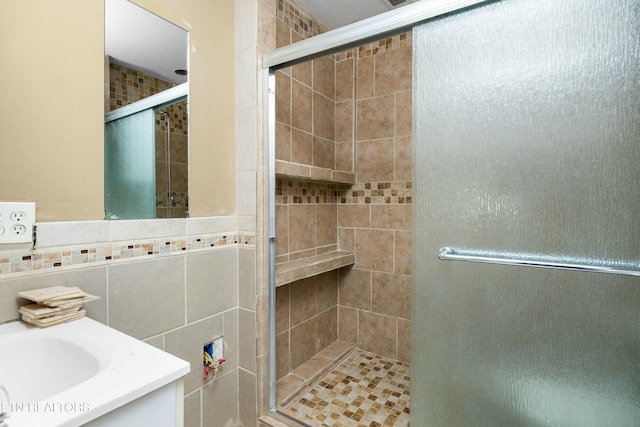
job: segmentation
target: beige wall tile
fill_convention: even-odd
[[[336,74],[335,78],[336,82],[335,88],[336,94],[336,102],[354,99],[354,58],[349,59],[337,62],[335,66]]]
[[[240,351],[240,345],[242,341],[251,339],[251,347],[244,346],[250,350],[253,349],[255,355],[255,315],[253,311],[238,309],[234,309],[222,313],[223,319],[224,355],[226,362],[220,366],[218,375],[223,375],[238,367],[242,356],[245,357],[243,368],[249,370],[255,370],[255,356],[252,363],[246,361],[246,355],[242,355]],[[240,331],[239,316],[240,311],[251,313],[254,319],[250,326],[246,326],[248,322],[243,325],[242,331]],[[239,332],[243,332],[244,336],[239,336]],[[246,341],[241,344],[245,345]]]
[[[202,401],[207,403],[203,405],[203,427],[220,427],[220,420],[237,420],[238,416],[238,389],[237,372],[236,371],[220,376],[210,385],[202,389]]]
[[[394,172],[395,168],[394,161],[394,153],[395,145],[393,139],[381,139],[370,141],[357,141],[356,172],[358,182],[369,182],[394,181]]]
[[[336,306],[338,302],[338,272],[335,270],[317,276],[317,308],[318,314],[330,308]]]
[[[405,136],[403,137],[399,137],[395,139],[395,181],[412,181],[412,136]]]
[[[357,68],[356,73],[356,95],[357,99],[363,99],[373,97],[375,93],[374,64],[374,58],[370,56],[366,58],[357,60],[356,65]]]
[[[276,335],[289,329],[290,325],[289,318],[289,306],[290,308],[289,300],[290,302],[289,295],[290,285],[288,284],[276,288]]]
[[[370,214],[371,204],[358,204],[348,205],[342,204],[338,206],[338,227],[355,227],[366,228],[371,226],[371,216]]]
[[[229,321],[229,312],[225,313],[225,340],[230,334],[229,329],[237,331],[237,337],[233,337],[237,340],[237,352],[238,366],[252,373],[256,373],[256,316],[255,311],[243,309],[237,309],[237,324],[232,323],[233,318]]]
[[[341,102],[337,102],[335,106],[335,140],[339,142],[346,142],[353,143],[353,122],[354,104],[353,99]]]
[[[314,136],[317,136],[334,141],[335,137],[335,104],[333,100],[317,92],[313,92],[313,130]]]
[[[403,231],[395,230],[395,265],[394,272],[397,274],[403,274],[410,275],[412,270],[412,254],[411,250],[412,246],[412,232],[407,230]]]
[[[142,339],[184,325],[185,317],[185,261],[183,257],[171,257],[132,263],[110,265],[108,269],[109,285],[108,293],[110,326],[136,338]]]
[[[313,84],[312,86],[313,90],[318,92],[330,99],[335,101],[335,88],[336,84],[335,67],[335,63],[332,55],[322,57],[312,60],[313,66]]]
[[[254,310],[256,306],[256,252],[255,247],[238,247],[238,270],[239,306],[248,309]]]
[[[291,122],[293,127],[308,132],[312,132],[312,93],[311,89],[295,80],[292,80],[292,101],[291,106],[292,114],[292,118]]]
[[[289,229],[289,209],[288,205],[276,205],[275,209],[276,231],[276,254],[278,255],[287,254],[289,251],[288,239]]]
[[[405,90],[411,90],[412,78],[412,59],[411,46],[406,46],[376,55],[375,56],[375,92],[376,96],[383,95]]]
[[[340,227],[342,228],[338,228],[338,246],[340,250],[347,251],[355,251],[355,229],[351,228],[344,228]]]
[[[312,205],[289,205],[289,250],[292,252],[313,248],[315,245],[315,207]]]
[[[371,207],[371,227],[384,229],[411,230],[411,213],[412,215],[411,205],[405,204],[400,205],[384,204],[373,204]]]
[[[316,294],[316,277],[311,277],[290,284],[290,320],[292,328],[301,323],[307,321],[316,315],[317,311]]]
[[[317,327],[316,326],[317,321],[315,317],[314,318],[296,326],[290,330],[291,369],[295,369],[303,363],[308,360],[316,354]]]
[[[411,321],[407,319],[398,319],[398,340],[397,359],[403,362],[410,363],[410,359],[411,327]]]
[[[353,149],[354,146],[352,141],[347,142],[335,142],[335,169],[338,170],[348,172],[353,172],[354,169],[353,166],[354,161],[353,156],[354,156]]]
[[[356,141],[364,141],[372,139],[389,138],[395,136],[395,105],[396,101],[394,95],[378,96],[378,97],[360,100],[356,104]]]
[[[230,309],[238,305],[237,248],[231,248],[188,255],[186,259],[187,305],[187,322],[192,322]],[[214,288],[217,292],[211,292]]]
[[[337,313],[337,306],[334,306],[318,315],[317,326],[317,347],[316,351],[319,352],[337,340],[338,336]]]
[[[337,243],[337,208],[335,204],[320,204],[316,206],[316,246],[323,246]]]
[[[276,378],[278,379],[289,373],[291,369],[290,366],[289,334],[289,330],[284,332],[276,335]]]
[[[376,313],[397,317],[409,318],[410,314],[411,277],[406,275],[391,274],[372,272],[372,311]]]
[[[191,372],[184,377],[184,388],[185,394],[190,393],[210,381],[213,377],[209,376],[208,380],[203,380],[202,350],[202,346],[206,343],[220,336],[224,336],[224,316],[220,314],[166,333],[165,335],[165,347],[166,351],[190,363],[191,365]]]
[[[258,417],[256,412],[257,406],[256,395],[257,379],[255,374],[239,369],[238,373],[239,405],[239,419],[242,426],[251,426],[255,424]]]
[[[291,31],[289,26],[280,20],[276,20],[276,44],[277,48],[289,45],[291,42],[291,38],[290,33]]]
[[[280,160],[291,161],[292,159],[292,147],[291,130],[291,126],[283,123],[277,122],[275,126],[276,144],[276,158]]]
[[[276,121],[285,124],[291,124],[291,77],[278,70],[276,73]]]
[[[314,137],[313,142],[313,165],[322,168],[335,169],[335,144],[333,141],[318,137]]]
[[[354,268],[342,268],[339,274],[339,304],[342,306],[366,310],[371,310],[371,272],[367,270],[362,270]]]
[[[356,229],[356,268],[384,272],[393,272],[393,265],[394,261],[393,256],[394,236],[394,232],[390,230],[366,229]]]
[[[293,128],[292,131],[292,156],[291,160],[294,162],[308,165],[312,165],[313,159],[313,138],[311,133],[310,133]]]
[[[184,402],[184,427],[201,427],[201,391],[199,390],[185,397]]]
[[[358,328],[358,310],[356,309],[339,306],[338,309],[339,316],[338,323],[338,333],[339,339],[350,343],[357,344]]]
[[[406,136],[412,134],[412,91],[405,91],[403,92],[397,92],[396,95],[396,136]]]
[[[312,65],[310,61],[306,61],[295,65],[291,67],[292,77],[299,82],[309,87],[312,87]]]
[[[397,341],[397,329],[396,318],[360,310],[359,312],[358,347],[366,351],[369,351],[385,357],[395,359],[397,355],[396,351]]]

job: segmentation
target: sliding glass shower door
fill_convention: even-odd
[[[640,268],[640,5],[636,0],[500,0],[414,27],[414,282],[412,308],[412,426],[640,426],[640,277],[632,274]],[[475,261],[522,261],[543,264],[612,268],[628,275],[576,270],[464,261],[438,252],[447,246],[449,255],[471,256]]]
[[[156,204],[155,131],[154,110],[150,108],[122,118],[105,123],[105,219],[129,219],[156,218]]]

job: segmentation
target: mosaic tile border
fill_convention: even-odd
[[[328,31],[320,23],[315,20],[304,10],[294,3],[286,0],[278,0],[277,5],[277,19],[283,22],[305,39]]]
[[[339,186],[337,184],[323,183],[318,183],[307,181],[302,181],[283,179],[276,179],[276,204],[333,204],[337,203],[337,198]]]
[[[357,52],[357,58],[362,59],[370,56],[374,56],[381,53],[392,51],[399,48],[412,45],[412,32],[405,32],[407,33],[400,34],[377,41],[359,46],[355,48],[336,53],[333,58],[337,62],[343,61],[355,57]]]
[[[412,204],[412,181],[374,182],[358,183],[351,186],[281,179],[276,180],[276,205],[297,204],[408,204]]]
[[[357,183],[347,190],[343,190],[339,191],[339,203],[344,204],[412,204],[412,181],[396,181],[394,182],[381,182]]]
[[[193,236],[185,236],[169,238],[158,238],[143,240],[112,242],[92,244],[51,247],[33,250],[28,253],[0,253],[0,279],[12,278],[40,273],[48,273],[135,260],[145,258],[179,255],[187,253],[216,249],[221,246],[240,245],[255,246],[256,237],[254,233],[235,232],[221,233]]]

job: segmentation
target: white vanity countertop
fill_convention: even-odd
[[[4,384],[9,394],[10,404],[2,403],[7,401],[0,389],[0,412],[9,410],[10,416],[6,421],[8,427],[59,427],[76,426],[89,422],[161,387],[179,379],[190,371],[190,364],[174,356],[88,318],[78,320],[44,329],[35,328],[20,322],[13,322],[0,326],[0,353],[0,386]],[[70,387],[62,390],[56,389],[56,384],[69,381]]]

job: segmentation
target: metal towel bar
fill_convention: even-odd
[[[520,259],[510,258],[511,254],[503,257],[499,256],[490,256],[471,251],[462,251],[446,247],[440,249],[438,256],[440,260],[453,260],[495,264],[534,267],[577,271],[603,273],[634,276],[640,276],[640,270],[636,269],[630,269],[601,265],[596,265],[550,261],[534,259]]]

